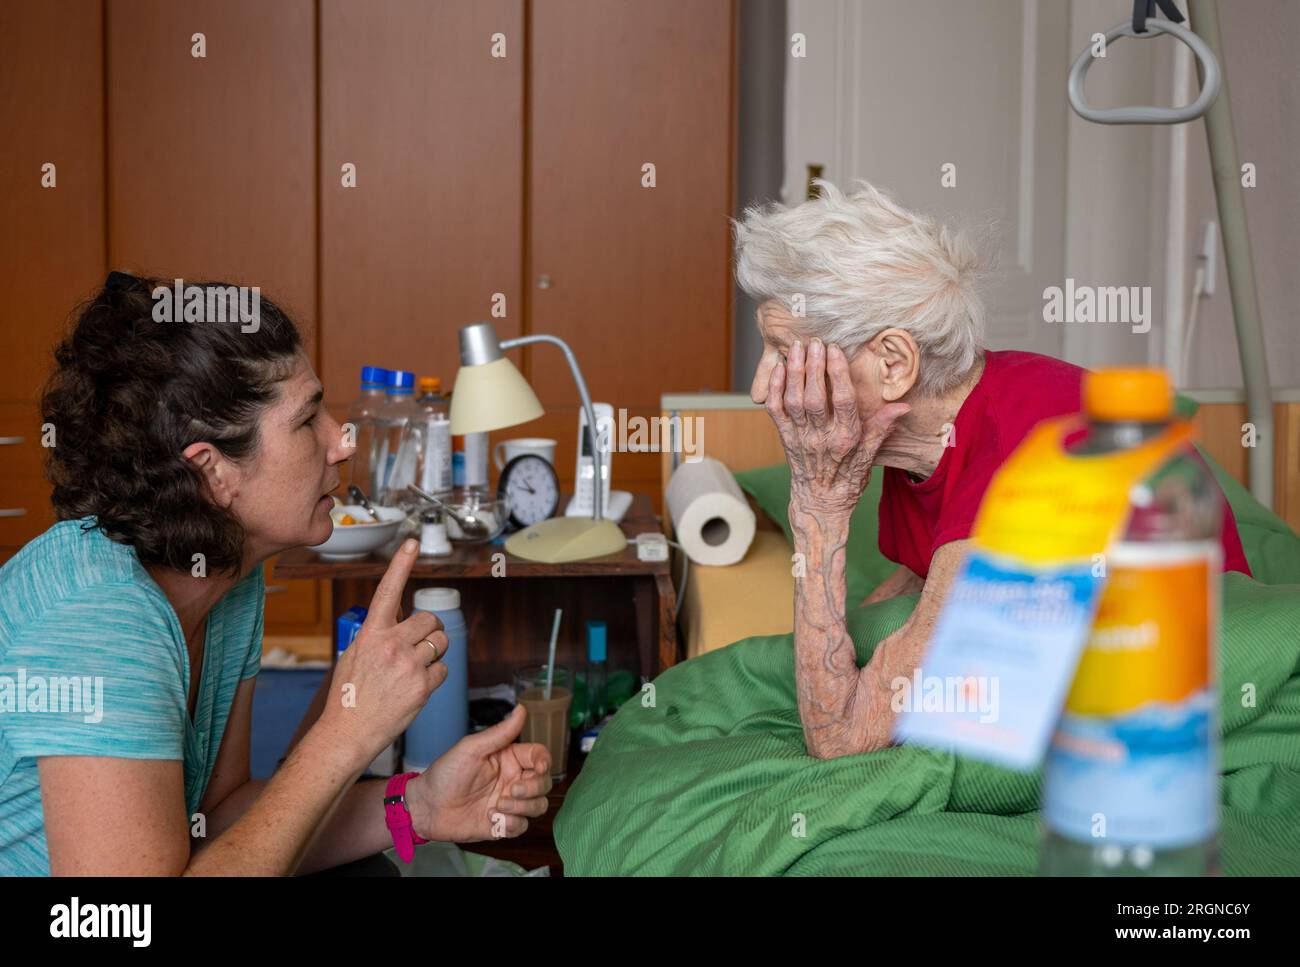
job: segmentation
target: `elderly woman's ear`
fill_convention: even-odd
[[[876,335],[864,348],[866,361],[876,370],[875,375],[882,399],[887,402],[894,402],[903,398],[917,383],[920,365],[920,350],[911,334],[901,328],[889,328]]]

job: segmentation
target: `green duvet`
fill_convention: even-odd
[[[796,703],[791,635],[751,638],[673,667],[654,681],[653,706],[647,694],[630,700],[604,731],[556,817],[554,835],[568,875],[675,874],[736,875],[767,874],[1032,874],[1037,864],[1039,774],[1021,774],[953,755],[907,746],[822,762],[806,755]],[[1220,674],[1222,721],[1222,864],[1228,874],[1298,874],[1300,861],[1300,583],[1268,584],[1231,573],[1224,578]],[[1254,572],[1264,581],[1298,581],[1300,541],[1239,488],[1227,488]],[[916,601],[912,596],[849,611],[849,625],[862,663],[878,641],[901,625]]]

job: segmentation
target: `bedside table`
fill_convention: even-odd
[[[544,661],[555,607],[565,611],[557,648],[557,662],[580,668],[585,664],[585,621],[598,618],[607,622],[610,669],[625,668],[651,679],[678,660],[675,620],[676,599],[670,562],[638,561],[635,547],[628,545],[622,552],[595,559],[558,564],[531,562],[508,554],[501,543],[455,544],[449,557],[417,559],[403,595],[403,613],[410,615],[414,589],[434,585],[460,589],[469,637],[469,675],[471,688],[512,681],[515,668]],[[367,607],[389,561],[372,555],[360,561],[331,562],[302,547],[281,554],[271,574],[276,579],[325,579],[331,583],[334,617],[355,605]],[[637,494],[620,527],[630,540],[643,531],[662,532],[648,496]]]

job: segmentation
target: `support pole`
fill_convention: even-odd
[[[1256,445],[1248,452],[1249,486],[1256,499],[1272,510],[1274,489],[1274,428],[1272,396],[1250,242],[1248,233],[1239,159],[1230,105],[1228,75],[1221,37],[1217,0],[1187,0],[1191,26],[1213,51],[1221,70],[1221,90],[1204,117],[1234,319],[1246,397],[1247,418],[1256,430]],[[1202,68],[1198,60],[1198,75],[1204,83]]]

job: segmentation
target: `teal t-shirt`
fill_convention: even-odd
[[[200,683],[193,721],[188,714],[189,656],[179,621],[167,598],[138,560],[133,548],[110,540],[89,518],[59,522],[27,545],[0,569],[0,875],[49,875],[37,761],[38,757],[64,755],[183,760],[187,816],[197,811],[212,773],[238,683],[257,674],[260,667],[265,581],[260,566],[224,595],[209,613]]]

